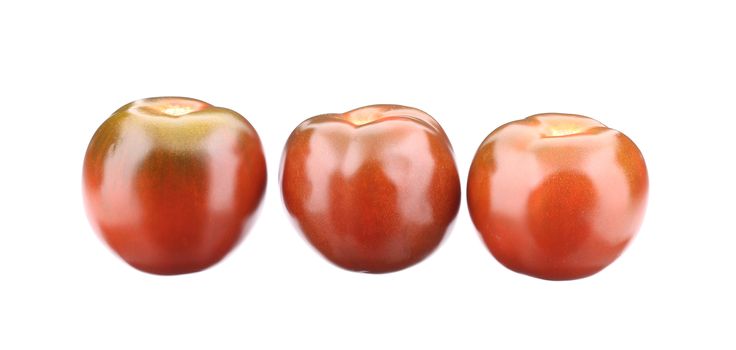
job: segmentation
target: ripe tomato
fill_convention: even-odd
[[[375,105],[357,109],[343,114],[328,114],[310,118],[299,125],[292,133],[286,144],[282,161],[280,178],[284,203],[309,242],[330,261],[346,269],[376,273],[397,271],[421,261],[438,246],[458,210],[460,198],[459,179],[450,143],[443,130],[433,118],[418,109],[394,105]]]
[[[580,278],[596,273],[611,263],[619,256],[638,230],[644,214],[648,189],[648,177],[645,162],[637,146],[623,134],[587,117],[563,114],[541,114],[503,125],[490,134],[479,147],[471,166],[468,182],[468,206],[474,223],[492,254],[503,264],[514,271],[545,279],[560,280]]]

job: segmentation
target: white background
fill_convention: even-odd
[[[265,5],[130,1],[112,5],[105,2],[47,1],[3,2],[0,6],[0,206],[0,349],[277,348],[387,349],[462,348],[735,348],[735,184],[736,13],[726,1],[596,2],[449,2],[443,5],[374,1],[364,3],[311,1],[269,2]],[[148,275],[127,266],[109,250],[88,226],[81,199],[81,166],[87,144],[95,129],[117,108],[134,99],[165,95],[189,96],[238,111],[249,119],[263,139],[270,179],[259,218],[243,243],[225,261],[202,273],[172,277]],[[281,203],[277,177],[282,146],[292,129],[306,117],[329,112],[339,112],[374,103],[395,103],[422,108],[440,121],[453,143],[463,184],[463,203],[451,233],[435,254],[415,267],[394,274],[370,275],[342,271],[322,259],[293,228]],[[627,134],[639,145],[649,165],[651,187],[648,211],[639,235],[618,261],[594,277],[570,282],[546,282],[508,271],[490,256],[471,223],[464,198],[464,185],[471,158],[485,136],[502,123],[540,112],[564,112],[588,115]]]

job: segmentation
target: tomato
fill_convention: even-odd
[[[512,270],[544,279],[565,280],[586,277],[603,269],[617,258],[635,235],[643,219],[648,191],[648,176],[644,158],[635,144],[623,134],[587,117],[565,114],[541,114],[503,125],[490,134],[480,146],[471,165],[467,187],[469,210],[474,223],[488,248],[497,260]]]
[[[239,241],[252,221],[266,186],[266,165],[259,137],[247,120],[232,110],[216,107],[194,99],[175,97],[162,97],[135,101],[120,108],[101,125],[90,141],[83,165],[83,187],[88,216],[92,225],[112,249],[133,267],[153,274],[180,274],[200,271],[220,261]]]
[[[376,273],[392,272],[411,266],[428,256],[440,243],[458,211],[460,199],[459,179],[450,142],[441,127],[431,116],[417,109],[395,105],[376,105],[356,109],[343,114],[325,114],[308,119],[299,125],[288,139],[283,154],[280,177],[283,199],[287,209],[309,242],[332,263],[349,270]]]

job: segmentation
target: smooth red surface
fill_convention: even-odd
[[[84,195],[90,222],[114,251],[135,268],[154,274],[180,274],[198,271],[217,263],[234,247],[244,234],[261,200],[266,185],[266,167],[260,141],[254,129],[242,116],[230,110],[213,106],[197,100],[171,97],[140,100],[122,107],[100,126],[90,142],[85,158],[83,173]]]
[[[343,114],[322,115],[305,120],[293,132],[287,142],[283,156],[280,176],[283,198],[287,209],[311,244],[329,260],[345,269],[376,273],[396,271],[415,264],[427,256],[438,246],[458,210],[460,198],[460,184],[451,146],[444,132],[434,119],[418,109],[393,105],[377,105],[360,108]]]
[[[514,271],[545,279],[556,280],[576,279],[591,275],[603,269],[617,258],[635,235],[643,219],[648,191],[648,177],[645,162],[637,146],[623,134],[587,117],[563,114],[541,114],[503,125],[490,134],[479,147],[470,169],[467,192],[469,210],[474,223],[492,254],[503,264]]]

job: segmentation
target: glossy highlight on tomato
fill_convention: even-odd
[[[231,251],[247,231],[263,195],[266,183],[266,165],[259,137],[249,122],[236,112],[193,99],[178,97],[162,97],[139,100],[128,104],[119,109],[101,125],[90,141],[83,165],[83,190],[88,216],[91,224],[113,250],[128,263],[139,270],[155,274],[181,274],[199,271],[215,264]]]
[[[309,242],[332,263],[349,270],[376,273],[392,272],[406,268],[424,259],[438,246],[458,211],[460,199],[460,185],[451,145],[440,125],[429,115],[417,109],[395,105],[374,105],[353,110],[343,114],[325,114],[308,119],[299,125],[288,139],[283,154],[280,177],[283,199],[287,209]]]
[[[525,274],[549,280],[565,280],[581,278],[597,273],[615,260],[634,237],[643,219],[648,194],[648,175],[644,158],[635,144],[623,134],[587,117],[567,114],[540,114],[506,124],[493,131],[481,144],[471,165],[467,187],[468,205],[471,216],[487,247],[497,260],[510,269]]]

